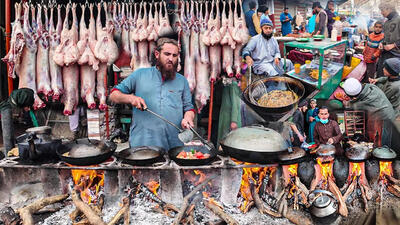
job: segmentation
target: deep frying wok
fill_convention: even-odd
[[[185,166],[194,166],[205,165],[209,164],[216,158],[217,154],[215,148],[208,149],[206,146],[202,145],[188,145],[186,146],[182,146],[171,149],[168,152],[170,159],[174,160],[178,165]],[[192,149],[198,151],[202,152],[204,154],[210,154],[210,158],[200,159],[183,159],[177,158],[177,156],[181,151],[190,152]]]
[[[297,106],[297,104],[303,96],[305,92],[305,88],[301,82],[292,78],[281,76],[276,76],[274,77],[269,77],[260,79],[254,82],[247,87],[242,94],[242,98],[244,102],[265,120],[268,121],[272,120],[276,120],[280,118],[285,114],[290,111]],[[268,92],[275,90],[291,90],[296,93],[298,97],[297,101],[289,105],[282,107],[266,107],[253,104],[250,100],[249,94],[249,90],[253,90],[254,86],[259,82],[263,82]]]
[[[61,148],[57,149],[57,153],[61,160],[67,163],[74,165],[82,166],[93,165],[101,163],[105,161],[110,158],[113,154],[117,147],[115,143],[107,141],[92,140],[86,139],[80,139],[61,146]],[[84,150],[86,145],[86,151],[81,151],[83,148]],[[68,153],[68,156],[63,154]]]
[[[141,147],[128,148],[114,154],[115,156],[125,163],[136,166],[143,166],[150,165],[157,162],[160,162],[163,158],[165,151],[163,148],[155,146],[139,146]]]

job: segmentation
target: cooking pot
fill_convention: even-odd
[[[375,148],[372,153],[375,158],[383,160],[392,160],[396,158],[397,156],[396,152],[388,147],[386,146],[381,146],[383,147]]]
[[[272,77],[263,78],[254,82],[247,87],[242,94],[242,98],[244,102],[265,120],[268,121],[273,121],[277,120],[297,106],[297,104],[303,96],[305,92],[305,88],[301,82],[292,78],[287,77],[283,76],[276,76]],[[260,106],[251,102],[249,94],[251,94],[250,90],[254,90],[255,87],[260,84],[261,81],[264,84],[267,92],[275,90],[290,90],[294,92],[299,98],[291,104],[286,106],[280,107],[270,107]],[[253,98],[257,99],[256,96],[253,95]]]
[[[303,162],[301,161],[305,161],[306,157],[306,151],[299,147],[292,147],[292,151],[286,151],[280,154],[279,155],[278,157],[281,162],[280,164],[284,165],[288,165]]]
[[[36,160],[57,159],[56,149],[60,148],[62,143],[61,139],[50,139],[52,138],[45,135],[39,135],[39,136],[34,133],[29,133],[18,136],[16,139],[19,153],[19,158],[23,160]]]
[[[336,200],[334,196],[331,192],[324,190],[316,190],[309,194],[310,204],[312,205],[311,208],[311,212],[313,216],[320,218],[327,217],[335,213],[336,213],[338,207]],[[315,196],[320,195],[317,197]]]
[[[155,146],[140,146],[138,147],[128,148],[118,152],[115,152],[114,155],[125,163],[136,166],[145,166],[154,164],[154,163],[162,161],[164,159],[163,154],[164,156],[165,151],[163,148]]]
[[[256,163],[274,163],[278,162],[278,155],[288,150],[288,145],[284,139],[279,133],[272,129],[264,127],[260,125],[256,126],[254,125],[239,128],[232,131],[226,135],[220,143],[222,148],[225,153],[232,157],[245,162]]]
[[[346,157],[350,160],[353,161],[363,161],[369,158],[370,154],[368,146],[363,145],[359,144],[355,144],[357,145],[354,145],[345,152]]]

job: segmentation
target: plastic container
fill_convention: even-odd
[[[305,63],[306,65],[306,69],[310,69],[311,67],[311,61],[310,60],[306,60]]]
[[[331,40],[332,42],[336,42],[337,40],[337,36],[338,32],[336,28],[334,26],[331,32]]]
[[[294,69],[296,74],[300,74],[301,70],[301,65],[297,63],[294,65]]]
[[[348,66],[344,66],[342,75],[342,79],[346,78],[350,72],[351,72],[353,68]]]
[[[343,29],[343,25],[341,21],[340,22],[340,17],[334,17],[335,22],[333,23],[332,28],[332,32],[334,28],[335,30],[336,28],[337,33],[337,37],[341,36],[340,37],[340,41],[341,39]]]
[[[351,62],[351,68],[354,69],[359,63],[360,65],[361,59],[354,57],[352,57]]]

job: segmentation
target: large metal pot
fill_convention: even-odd
[[[61,147],[62,142],[61,139],[51,139],[51,137],[47,137],[39,136],[33,133],[29,133],[18,136],[16,139],[19,153],[19,158],[23,160],[39,160],[54,159],[58,158],[56,152],[57,149]]]
[[[285,152],[288,148],[288,144],[280,134],[272,129],[261,126],[249,126],[245,127],[239,128],[228,133],[220,143],[225,153],[232,157],[245,162],[258,163],[274,163],[278,162],[278,157],[279,153]]]
[[[321,218],[327,217],[335,213],[336,213],[338,204],[337,206],[336,200],[334,196],[331,192],[324,190],[316,190],[311,193],[310,192],[309,199],[311,200],[310,204],[312,205],[311,210],[312,215],[316,217]],[[319,195],[319,197],[315,196]]]
[[[370,154],[368,146],[366,146],[359,144],[357,144],[346,150],[345,154],[348,159],[352,161],[363,161],[369,158]]]
[[[254,82],[246,88],[242,94],[242,98],[246,104],[262,117],[265,121],[273,121],[277,120],[291,110],[296,107],[298,102],[303,96],[305,92],[305,88],[301,82],[292,78],[281,76],[271,77],[263,78]],[[252,103],[249,95],[253,89],[259,82],[265,83],[264,84],[268,93],[269,92],[275,90],[291,90],[296,93],[298,97],[297,101],[296,101],[289,105],[282,107],[266,107],[257,105]]]

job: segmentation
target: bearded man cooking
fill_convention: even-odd
[[[111,101],[121,104],[129,104],[133,106],[132,123],[130,129],[130,147],[147,146],[157,146],[168,150],[175,147],[184,145],[178,138],[178,130],[148,112],[142,110],[147,108],[159,114],[182,128],[187,129],[192,126],[195,114],[188,82],[185,77],[177,72],[179,50],[177,41],[173,39],[164,37],[158,39],[156,48],[154,52],[156,63],[155,67],[137,69],[113,89],[110,96]]]
[[[261,20],[260,24],[262,31],[261,33],[251,38],[250,40],[242,52],[242,56],[246,61],[247,65],[253,66],[253,72],[258,75],[274,76],[278,75],[282,75],[284,72],[283,68],[284,60],[280,58],[281,56],[277,40],[273,36],[273,25],[271,21],[264,16]],[[294,68],[292,62],[287,59],[286,62],[286,66],[288,70],[292,70]]]

